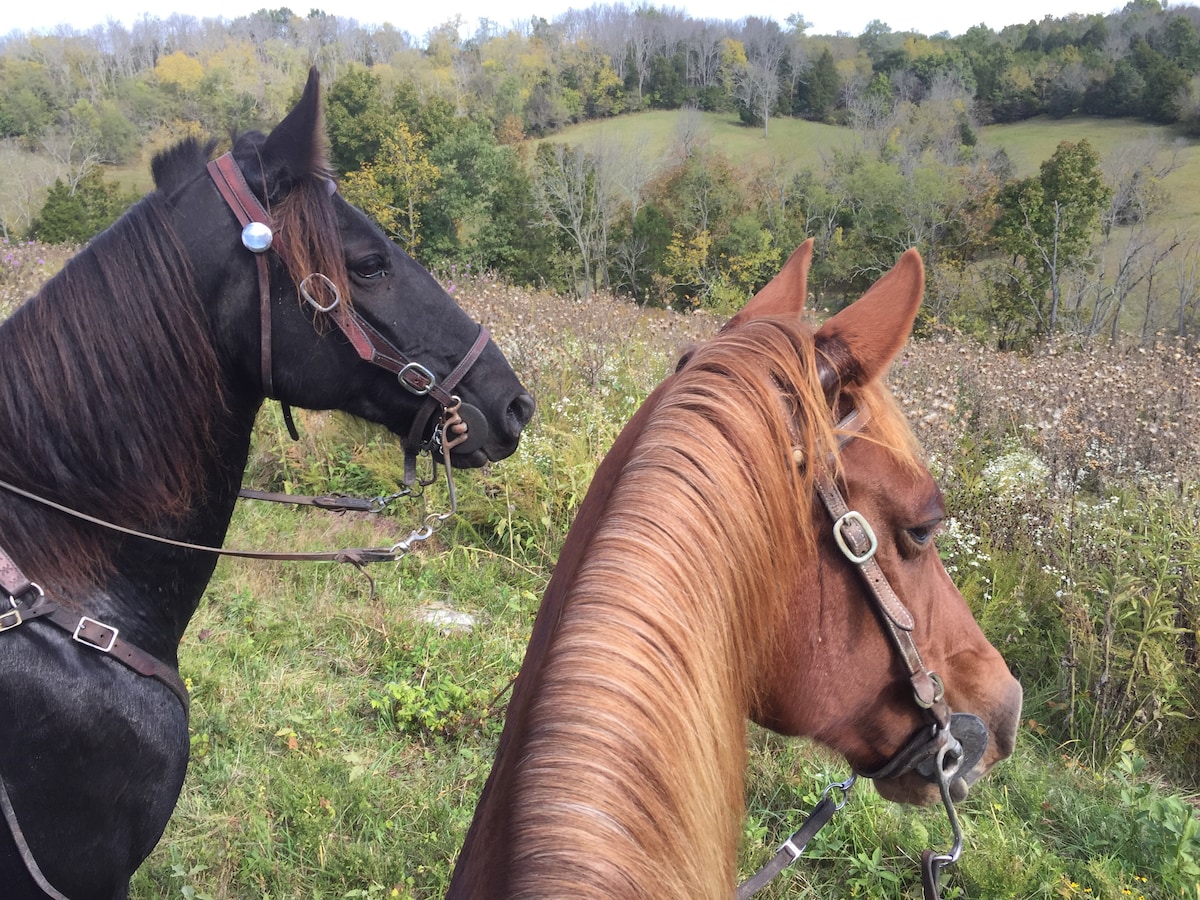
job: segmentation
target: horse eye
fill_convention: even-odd
[[[387,273],[384,260],[378,256],[370,256],[354,265],[353,269],[356,275],[364,279],[371,279],[381,277]]]
[[[923,525],[905,529],[908,536],[917,546],[923,547],[928,544],[934,537],[938,529],[938,525]]]

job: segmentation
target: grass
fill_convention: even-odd
[[[507,696],[563,536],[599,459],[621,426],[686,344],[713,332],[714,319],[637,308],[600,296],[584,303],[470,278],[459,282],[463,306],[486,323],[540,401],[538,414],[514,458],[457,477],[461,512],[437,538],[396,565],[374,566],[375,590],[352,567],[222,561],[181,648],[181,669],[192,693],[192,760],[179,805],[162,841],[134,880],[132,898],[414,898],[441,897],[490,763]],[[1200,567],[1200,360],[1175,343],[1126,352],[1052,345],[1033,355],[997,354],[945,332],[911,344],[892,374],[897,395],[930,455],[956,521],[938,544],[987,635],[1001,649],[1027,690],[1017,753],[975,789],[960,809],[967,843],[963,858],[943,879],[947,898],[1196,898],[1200,876],[1194,655],[1169,668],[1162,654],[1195,645],[1152,633],[1155,622],[1123,618],[1110,630],[1088,618],[1102,608],[1097,576],[1108,571],[1126,576],[1123,598],[1170,599],[1177,619],[1195,630],[1198,601],[1190,573]],[[802,859],[762,896],[920,898],[919,853],[950,846],[943,814],[891,805],[863,783]],[[276,409],[266,409],[256,434],[249,479],[259,486],[288,482],[297,490],[391,489],[400,457],[391,438],[337,416],[301,414],[302,445],[286,444]],[[846,776],[845,767],[819,748],[748,727],[750,762],[741,867],[749,875],[800,822],[825,785]],[[445,508],[443,486],[378,516],[338,515],[252,503],[238,509],[229,545],[304,549],[378,544],[406,535],[426,511]],[[1145,659],[1167,676],[1152,683],[1162,707],[1131,711],[1103,697],[1084,648],[1101,638],[1117,649],[1142,643],[1131,667],[1116,656],[1108,672],[1141,690]],[[1132,723],[1122,741],[1089,745],[1085,721],[1099,711]],[[475,617],[469,633],[423,622],[428,609],[449,607]],[[45,269],[32,262],[13,269],[21,286]],[[1010,494],[1012,471],[1042,473]],[[1165,576],[1153,574],[1160,555],[1171,561]]]
[[[980,130],[980,145],[986,148],[1003,148],[1013,162],[1018,175],[1022,177],[1036,174],[1041,162],[1049,158],[1060,142],[1087,139],[1099,153],[1102,161],[1124,147],[1148,140],[1176,149],[1178,167],[1164,179],[1162,185],[1168,202],[1156,219],[1158,224],[1168,229],[1193,227],[1200,210],[1200,144],[1194,139],[1181,137],[1175,127],[1149,124],[1135,120],[1076,117],[1057,119],[1042,116],[1015,124],[986,126]]]
[[[681,131],[691,131],[694,139],[718,148],[730,159],[748,167],[763,168],[782,162],[790,173],[808,166],[817,166],[823,157],[833,150],[850,145],[854,139],[853,132],[844,128],[793,118],[773,118],[766,135],[761,127],[749,127],[742,124],[736,115],[727,113],[690,112],[683,110],[655,110],[600,120],[592,120],[564,129],[544,140],[587,146],[605,142],[637,150],[641,156],[660,161],[670,158],[679,144]]]
[[[654,160],[665,160],[675,151],[686,123],[694,120],[694,133],[746,168],[765,168],[782,162],[789,173],[806,168],[819,169],[832,150],[852,145],[856,137],[851,129],[789,118],[772,119],[766,137],[761,128],[745,127],[734,114],[688,113],[679,110],[646,112],[583,123],[562,130],[545,140],[589,146],[602,142],[634,149]],[[1020,177],[1036,174],[1041,162],[1052,155],[1059,142],[1087,139],[1095,146],[1102,160],[1126,145],[1151,139],[1177,148],[1179,167],[1163,181],[1168,206],[1158,215],[1158,224],[1168,228],[1188,228],[1200,213],[1200,144],[1194,139],[1181,138],[1173,127],[1145,123],[1137,120],[1076,117],[1057,119],[1041,116],[1023,122],[983,127],[978,134],[981,149],[1005,149]]]

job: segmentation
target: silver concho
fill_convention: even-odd
[[[273,239],[273,233],[270,227],[264,223],[258,222],[250,222],[242,229],[241,238],[244,247],[257,254],[265,253],[270,247]]]

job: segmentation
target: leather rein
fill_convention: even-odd
[[[922,881],[925,900],[940,899],[940,872],[960,858],[964,840],[949,788],[966,759],[968,771],[983,754],[987,740],[986,726],[974,715],[950,712],[941,677],[927,668],[913,639],[914,617],[895,592],[875,557],[879,541],[866,517],[851,509],[827,466],[818,473],[815,481],[817,492],[833,523],[832,532],[840,552],[857,568],[892,645],[907,668],[915,701],[927,722],[886,764],[873,771],[857,772],[845,781],[826,786],[821,799],[808,814],[803,825],[780,846],[770,861],[737,888],[736,900],[747,900],[799,858],[809,840],[845,805],[851,787],[859,776],[874,779],[892,778],[914,770],[932,782],[936,780],[953,835],[953,847],[945,854],[926,849],[922,855]],[[840,447],[844,447],[863,429],[869,416],[864,410],[854,409],[838,425]],[[956,729],[973,740],[968,751],[954,733]]]

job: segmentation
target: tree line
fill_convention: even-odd
[[[961,36],[898,33],[875,21],[860,35],[811,35],[804,19],[698,20],[666,8],[599,5],[507,29],[485,20],[468,36],[457,19],[416,38],[390,26],[369,27],[315,10],[303,18],[282,7],[229,21],[179,16],[42,35],[10,34],[0,45],[0,175],[11,188],[3,222],[6,235],[82,242],[114,218],[129,200],[103,173],[196,130],[218,135],[270,124],[288,107],[309,64],[319,65],[327,81],[327,122],[344,192],[413,253],[432,267],[468,266],[570,292],[621,291],[641,302],[732,309],[776,271],[788,251],[807,235],[818,238],[812,283],[832,303],[872,282],[905,246],[919,246],[929,263],[933,318],[1012,344],[1061,331],[1116,338],[1121,331],[1195,333],[1197,312],[1194,237],[1157,228],[1162,179],[1175,165],[1170,147],[1143,145],[1105,161],[1085,142],[1062,145],[1036,177],[1017,179],[1005,156],[977,149],[978,126],[1046,113],[1133,116],[1200,129],[1200,10],[1134,0],[1118,13],[1017,24],[996,32],[979,25]],[[749,127],[769,130],[773,117],[790,116],[846,126],[856,139],[815,167],[795,172],[781,160],[755,168],[729,158],[704,138],[704,113],[735,114]],[[569,123],[655,108],[681,110],[672,149],[656,160],[634,143],[572,147],[537,140]]]

